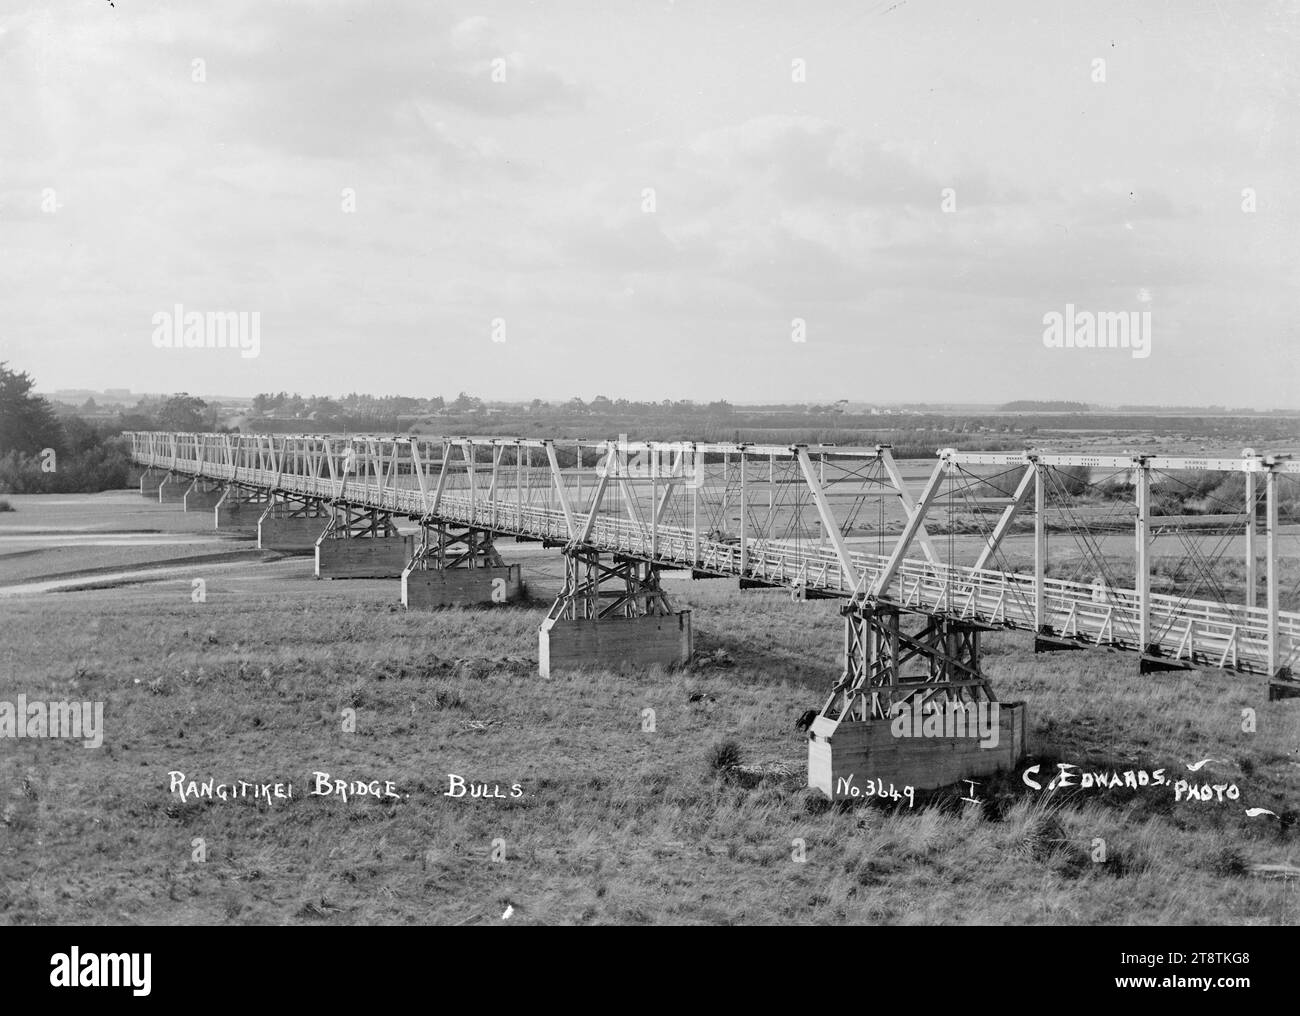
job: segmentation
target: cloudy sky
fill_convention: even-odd
[[[41,390],[76,387],[239,394],[270,390],[570,398],[923,401],[1059,399],[1300,407],[1300,3],[1211,1],[905,0],[498,2],[99,0],[0,0],[0,359],[36,375]],[[1151,351],[1045,348],[1044,316],[1069,304],[1088,312],[1151,311]],[[154,347],[155,315],[174,309],[260,313],[260,352]]]

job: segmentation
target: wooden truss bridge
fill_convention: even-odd
[[[689,612],[674,611],[658,579],[665,568],[739,579],[741,587],[785,587],[797,599],[839,597],[845,619],[844,669],[810,731],[814,747],[851,725],[887,720],[900,705],[996,702],[978,661],[981,633],[1001,628],[1031,631],[1038,651],[1098,647],[1131,653],[1141,672],[1196,667],[1263,675],[1274,693],[1289,694],[1300,646],[1294,537],[1300,530],[1300,462],[1252,451],[1232,458],[943,450],[923,464],[896,461],[887,447],[479,437],[452,438],[135,432],[128,435],[146,495],[214,508],[217,520],[255,517],[262,545],[316,550],[318,575],[400,574],[407,607],[511,600],[520,593],[519,567],[506,564],[493,540],[504,536],[564,548],[567,581],[539,631],[539,668],[686,662],[692,650]],[[419,523],[419,542],[397,535],[394,518]]]

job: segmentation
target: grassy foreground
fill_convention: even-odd
[[[915,808],[870,804],[834,808],[806,787],[806,745],[792,722],[820,701],[840,663],[840,620],[832,602],[793,603],[779,592],[738,592],[730,582],[673,583],[677,605],[693,608],[701,661],[684,673],[585,673],[543,681],[535,673],[539,605],[408,615],[395,605],[397,582],[314,583],[307,560],[238,565],[207,580],[206,602],[192,603],[190,581],[0,600],[0,699],[103,700],[106,731],[102,748],[55,740],[0,740],[0,923],[735,923],[1295,923],[1300,916],[1298,882],[1252,874],[1249,865],[1299,863],[1295,797],[1300,771],[1300,701],[1267,703],[1263,679],[1213,672],[1137,677],[1134,658],[1100,652],[1033,656],[1019,633],[990,637],[986,667],[1001,698],[1029,702],[1030,746],[1046,774],[1061,760],[1092,770],[1164,769],[1172,780],[1206,757],[1199,781],[1237,784],[1240,801],[1175,802],[1169,788],[1033,791],[1016,774],[978,787],[979,807],[961,803],[959,791],[918,796]],[[168,790],[171,769],[198,780],[294,783],[292,800],[181,800]],[[308,796],[314,770],[342,779],[392,780],[398,800]],[[501,798],[445,797],[450,774],[500,788]],[[770,763],[766,777],[718,766],[727,740],[739,743],[742,763]],[[1256,733],[1242,732],[1244,708],[1256,710]],[[1246,817],[1245,807],[1269,808],[1276,816]]]

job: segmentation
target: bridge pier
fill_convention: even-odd
[[[546,678],[558,671],[582,669],[619,669],[623,667],[678,666],[688,663],[694,650],[690,611],[674,611],[660,585],[657,566],[650,562],[615,555],[611,565],[602,564],[598,551],[582,548],[565,552],[565,585],[539,630],[539,675]]]
[[[842,608],[845,620],[845,669],[825,705],[809,728],[809,784],[835,800],[867,795],[871,781],[883,792],[886,786],[932,789],[1014,768],[1026,753],[1025,703],[999,703],[980,667],[980,636],[991,627],[938,615],[906,614],[920,625],[904,627],[903,610],[883,603],[854,603]]]
[[[183,503],[187,492],[194,480],[190,475],[172,472],[168,472],[157,488],[158,502],[163,503]]]
[[[331,521],[315,543],[315,575],[317,579],[376,578],[396,578],[401,576],[411,555],[412,537],[399,535],[390,513],[374,509],[358,508],[348,504],[335,504]]]
[[[214,508],[221,499],[224,493],[224,486],[219,482],[195,477],[182,497],[183,511],[188,512]]]
[[[258,548],[291,553],[314,552],[317,540],[330,521],[330,515],[321,499],[276,491],[258,520]]]
[[[420,543],[401,573],[401,602],[406,609],[431,610],[443,607],[509,603],[520,599],[523,591],[520,565],[506,565],[495,547],[492,532],[441,523],[422,523]]]
[[[269,491],[263,488],[246,487],[234,482],[226,484],[220,498],[213,507],[214,513],[214,525],[217,530],[256,529],[260,517],[271,498]]]

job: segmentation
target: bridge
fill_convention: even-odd
[[[485,437],[404,437],[133,432],[127,435],[146,496],[214,510],[217,527],[256,525],[261,547],[315,552],[318,577],[400,576],[403,604],[412,610],[452,603],[509,602],[520,594],[519,570],[500,555],[499,536],[563,548],[566,582],[539,629],[539,674],[580,666],[682,664],[691,658],[690,612],[674,610],[658,576],[666,568],[739,579],[741,586],[785,588],[797,599],[838,597],[845,620],[843,671],[810,729],[810,767],[818,747],[894,715],[901,704],[931,709],[998,701],[979,665],[980,635],[999,628],[1033,631],[1037,652],[1096,647],[1131,654],[1140,673],[1197,666],[1266,676],[1272,694],[1293,694],[1292,670],[1300,651],[1300,612],[1284,609],[1283,540],[1296,534],[1289,517],[1300,486],[1300,463],[1250,450],[1236,458],[941,450],[933,463],[899,463],[887,447]],[[1011,713],[1008,739],[1023,751],[1023,714]],[[419,543],[399,535],[394,518],[419,523]],[[1191,493],[1215,511],[1174,513]],[[1179,545],[1173,558],[1156,553],[1160,541]]]

